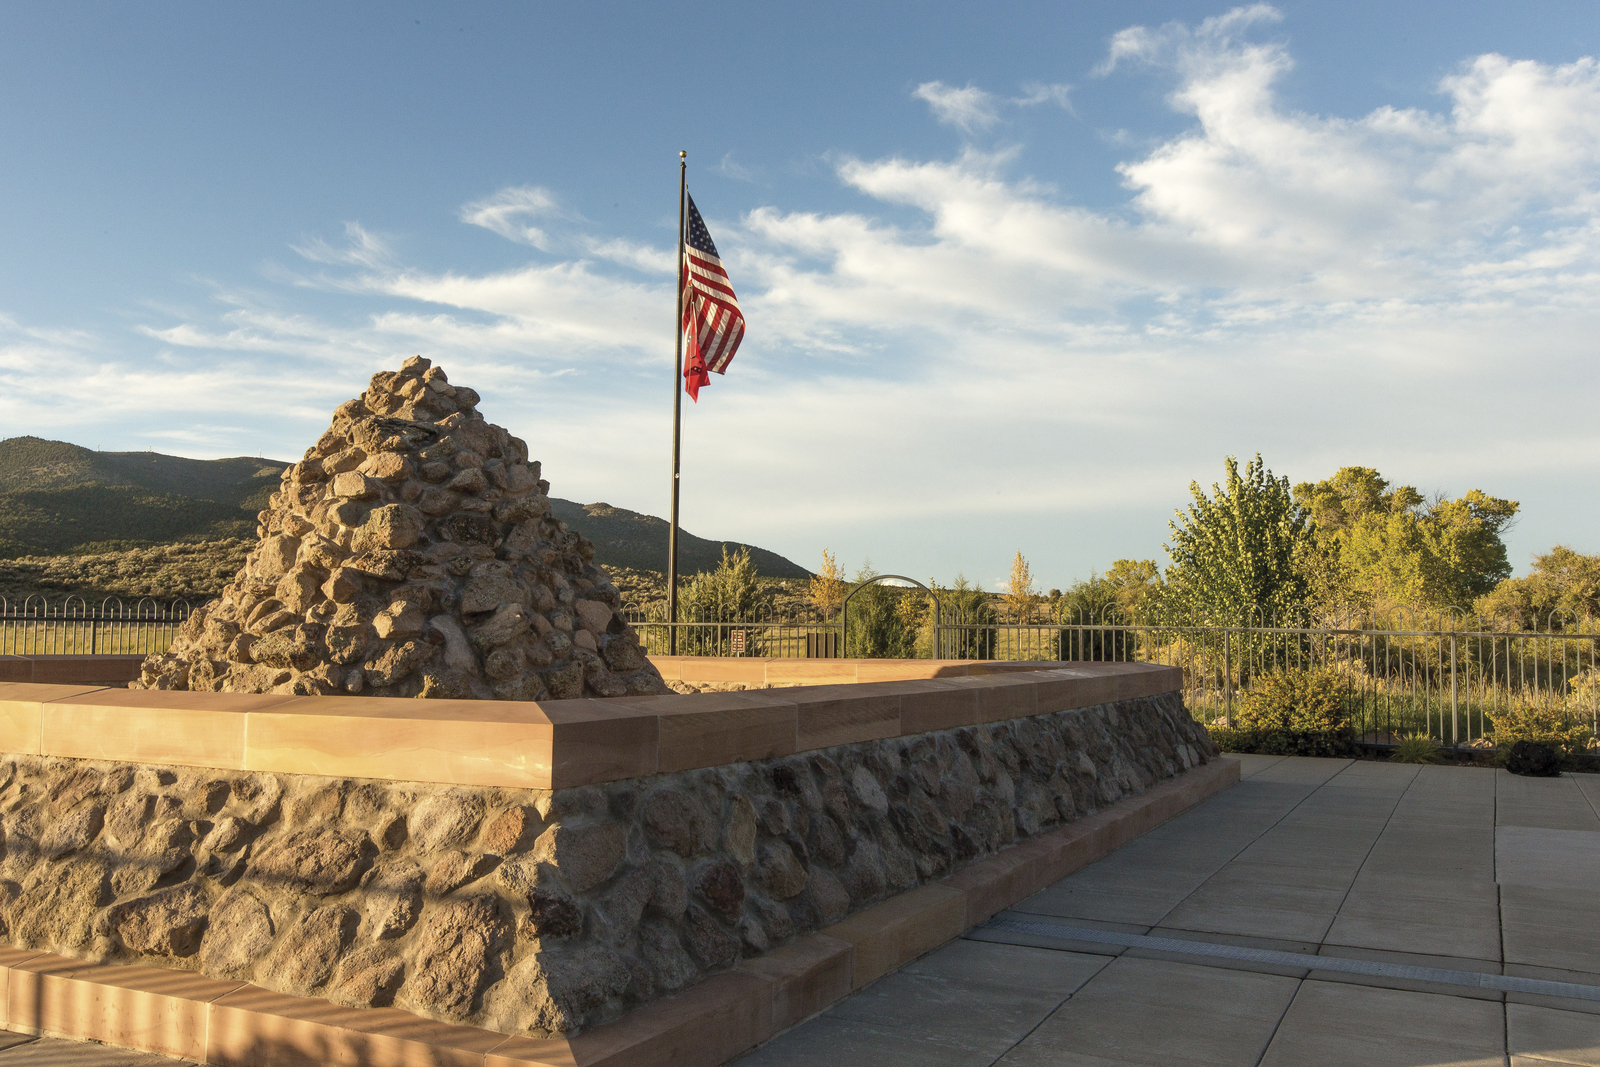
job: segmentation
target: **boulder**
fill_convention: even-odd
[[[1540,777],[1555,777],[1560,775],[1560,756],[1556,751],[1545,745],[1525,740],[1516,742],[1508,753],[1505,766],[1508,771],[1517,775]]]

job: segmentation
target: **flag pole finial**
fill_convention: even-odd
[[[686,159],[686,151],[680,150],[679,154],[681,159]]]

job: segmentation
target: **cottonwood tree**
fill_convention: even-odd
[[[1294,498],[1312,518],[1313,535],[1301,563],[1316,600],[1328,606],[1398,604],[1431,607],[1468,607],[1511,575],[1503,538],[1520,504],[1474,489],[1454,500],[1439,496],[1427,501],[1413,486],[1393,486],[1372,467],[1343,467],[1330,479],[1294,486]]]
[[[830,619],[839,609],[847,592],[843,573],[837,563],[835,555],[825,547],[822,553],[822,565],[809,582],[809,597],[824,619]]]
[[[1014,558],[1004,594],[1004,599],[1014,621],[1022,622],[1031,618],[1032,608],[1039,598],[1034,587],[1029,564],[1019,549]]]
[[[1557,544],[1547,553],[1535,556],[1531,572],[1525,578],[1509,578],[1500,582],[1493,591],[1478,600],[1475,607],[1480,614],[1505,617],[1519,628],[1541,625],[1553,612],[1591,619],[1600,617],[1600,555],[1587,555]]]

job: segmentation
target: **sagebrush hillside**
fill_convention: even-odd
[[[254,536],[255,516],[277,486],[284,462],[254,458],[197,460],[148,452],[101,453],[72,444],[29,437],[0,440],[0,558],[90,553],[98,549],[117,550],[185,540],[216,540]]]
[[[67,595],[207,599],[220,593],[255,541],[256,516],[276,489],[286,461],[251,457],[199,460],[148,452],[99,452],[73,444],[27,436],[0,440],[0,595],[9,599],[40,591],[55,599]],[[552,497],[554,514],[596,545],[596,559],[607,568],[656,573],[666,570],[668,526],[666,520],[601,503],[583,504]],[[809,572],[781,556],[758,547],[701,538],[680,530],[680,574],[714,570],[723,552],[748,547],[759,574],[771,579],[804,579]]]

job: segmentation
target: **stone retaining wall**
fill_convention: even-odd
[[[391,1004],[428,1016],[509,1033],[541,1035],[589,1028],[912,886],[924,884],[1014,841],[1107,805],[1216,755],[1175,692],[756,760],[553,790],[461,786],[17,755],[0,759],[0,911],[10,943],[86,959],[153,963],[360,1006]]]

